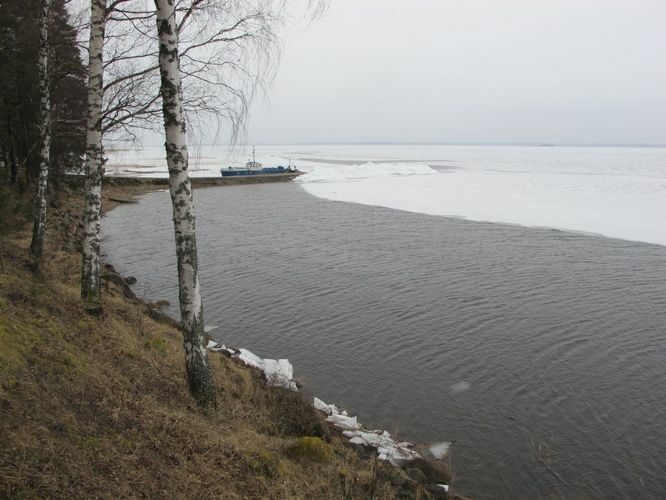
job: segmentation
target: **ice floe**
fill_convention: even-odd
[[[470,383],[463,381],[459,382],[450,386],[450,389],[453,394],[457,394],[466,391],[470,389],[471,385]]]
[[[449,442],[438,442],[440,443],[435,443],[429,446],[427,450],[431,456],[435,459],[440,460],[444,458],[448,453],[451,443]]]

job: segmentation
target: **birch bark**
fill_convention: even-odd
[[[85,191],[83,220],[84,230],[82,245],[82,263],[81,296],[90,310],[101,310],[100,255],[101,211],[101,197],[103,170],[102,126],[103,80],[103,52],[106,21],[106,0],[91,0],[91,22],[89,48],[88,87],[87,134],[85,172]]]
[[[156,18],[159,43],[159,64],[160,68],[162,105],[165,131],[165,145],[169,176],[169,183],[172,202],[179,285],[179,299],[181,315],[181,328],[183,333],[187,375],[190,391],[199,405],[205,407],[216,406],[215,391],[205,345],[203,311],[198,273],[198,261],[195,228],[195,215],[192,188],[188,172],[188,162],[187,139],[181,83],[177,25],[173,0],[155,0]]]
[[[40,121],[39,125],[40,145],[40,165],[35,202],[35,208],[33,230],[30,252],[34,265],[37,266],[42,257],[46,220],[46,197],[48,182],[51,138],[50,133],[51,120],[50,115],[50,104],[48,71],[49,49],[48,31],[49,21],[49,15],[51,0],[41,0],[40,29],[38,65],[40,100]]]

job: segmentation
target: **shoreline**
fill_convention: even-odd
[[[212,326],[207,329],[209,342],[207,348],[210,354],[218,353],[228,358],[236,359],[250,369],[254,369],[265,376],[268,385],[286,388],[300,394],[305,403],[322,413],[331,430],[335,430],[352,447],[365,456],[373,448],[378,460],[389,464],[398,471],[405,470],[421,469],[429,475],[433,482],[425,487],[437,498],[441,496],[447,498],[453,482],[449,451],[452,443],[448,441],[439,441],[427,443],[411,443],[394,437],[387,431],[365,426],[343,409],[333,404],[327,404],[314,395],[314,402],[305,398],[297,379],[293,379],[293,367],[287,358],[278,360],[262,358],[245,348],[228,347],[214,339],[210,333],[219,327]],[[103,213],[107,213],[119,205],[128,203],[139,204],[137,198],[144,194],[162,190],[163,186],[157,187],[153,179],[138,179],[128,178],[119,183],[109,182],[103,191],[103,197],[108,207]],[[127,296],[144,304],[149,315],[156,321],[179,328],[179,321],[162,310],[158,301],[154,302],[149,298],[139,299],[123,277],[110,262],[105,262],[106,271],[111,279],[117,281]],[[264,365],[283,364],[288,365],[287,376],[278,369],[273,375]],[[225,185],[213,182],[204,182],[194,186],[198,188]],[[120,202],[115,196],[129,196]],[[263,181],[245,183],[252,184],[264,182]]]
[[[169,177],[140,177],[118,176],[103,177],[102,192],[103,203],[102,210],[103,215],[119,205],[131,203],[138,203],[136,198],[147,193],[165,190],[169,188]],[[289,182],[304,173],[300,171],[289,173],[251,176],[243,177],[191,177],[192,187],[196,189],[224,186],[231,186],[248,185],[281,182]],[[72,187],[82,187],[82,179],[77,176],[68,176],[64,179],[66,184]]]
[[[429,460],[414,461],[399,469],[378,463],[369,448],[352,443],[303,396],[286,389],[271,387],[259,372],[223,355],[209,357],[219,391],[219,411],[205,414],[194,408],[182,374],[182,339],[174,320],[162,321],[152,313],[154,304],[131,296],[127,281],[105,262],[103,277],[105,308],[103,316],[88,315],[80,303],[77,240],[81,191],[73,188],[53,203],[49,223],[48,258],[39,277],[31,276],[24,258],[29,240],[29,218],[0,242],[0,324],[5,332],[0,351],[0,373],[5,381],[0,388],[7,433],[0,459],[5,465],[0,488],[8,497],[27,493],[96,496],[112,490],[126,497],[139,492],[148,497],[168,494],[185,498],[230,496],[317,498],[367,498],[369,492],[382,498],[463,498],[436,485],[449,482],[450,472]],[[153,189],[142,184],[117,193],[135,196]],[[57,464],[56,474],[43,475],[45,464]],[[317,477],[303,482],[316,467]],[[221,474],[221,482],[211,477],[211,472]]]
[[[299,170],[292,172],[254,175],[225,177],[219,176],[208,176],[204,177],[190,176],[193,187],[198,188],[202,187],[228,185],[239,185],[278,182],[288,182],[305,173]],[[103,182],[112,185],[133,185],[144,184],[162,186],[168,186],[169,182],[169,177],[132,176],[111,175],[104,177]]]

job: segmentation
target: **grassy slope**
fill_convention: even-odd
[[[74,249],[78,195],[49,208],[50,226],[42,276],[36,278],[27,267],[28,228],[16,229],[25,210],[4,191],[0,195],[6,200],[0,208],[1,231],[0,248],[0,497],[21,498],[41,497],[256,498],[364,498],[427,497],[421,485],[395,478],[395,472],[361,457],[333,434],[322,464],[311,457],[295,457],[292,450],[300,436],[327,433],[315,411],[295,394],[267,389],[257,374],[220,355],[211,355],[218,391],[219,411],[204,415],[194,405],[186,390],[181,340],[177,328],[150,318],[145,304],[126,298],[110,280],[106,281],[104,318],[96,318],[84,312],[78,300],[79,254]],[[403,486],[392,486],[389,477]]]

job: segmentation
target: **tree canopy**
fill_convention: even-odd
[[[0,154],[7,165],[11,166],[10,175],[15,182],[19,166],[25,168],[26,181],[30,182],[35,177],[39,167],[39,81],[37,69],[39,46],[39,22],[40,0],[1,0],[0,5],[0,72],[3,76],[3,83],[0,87]],[[86,73],[77,43],[77,33],[68,16],[66,0],[52,0],[49,24],[49,88],[51,100],[51,173],[56,178],[67,169],[80,167],[85,149]]]

